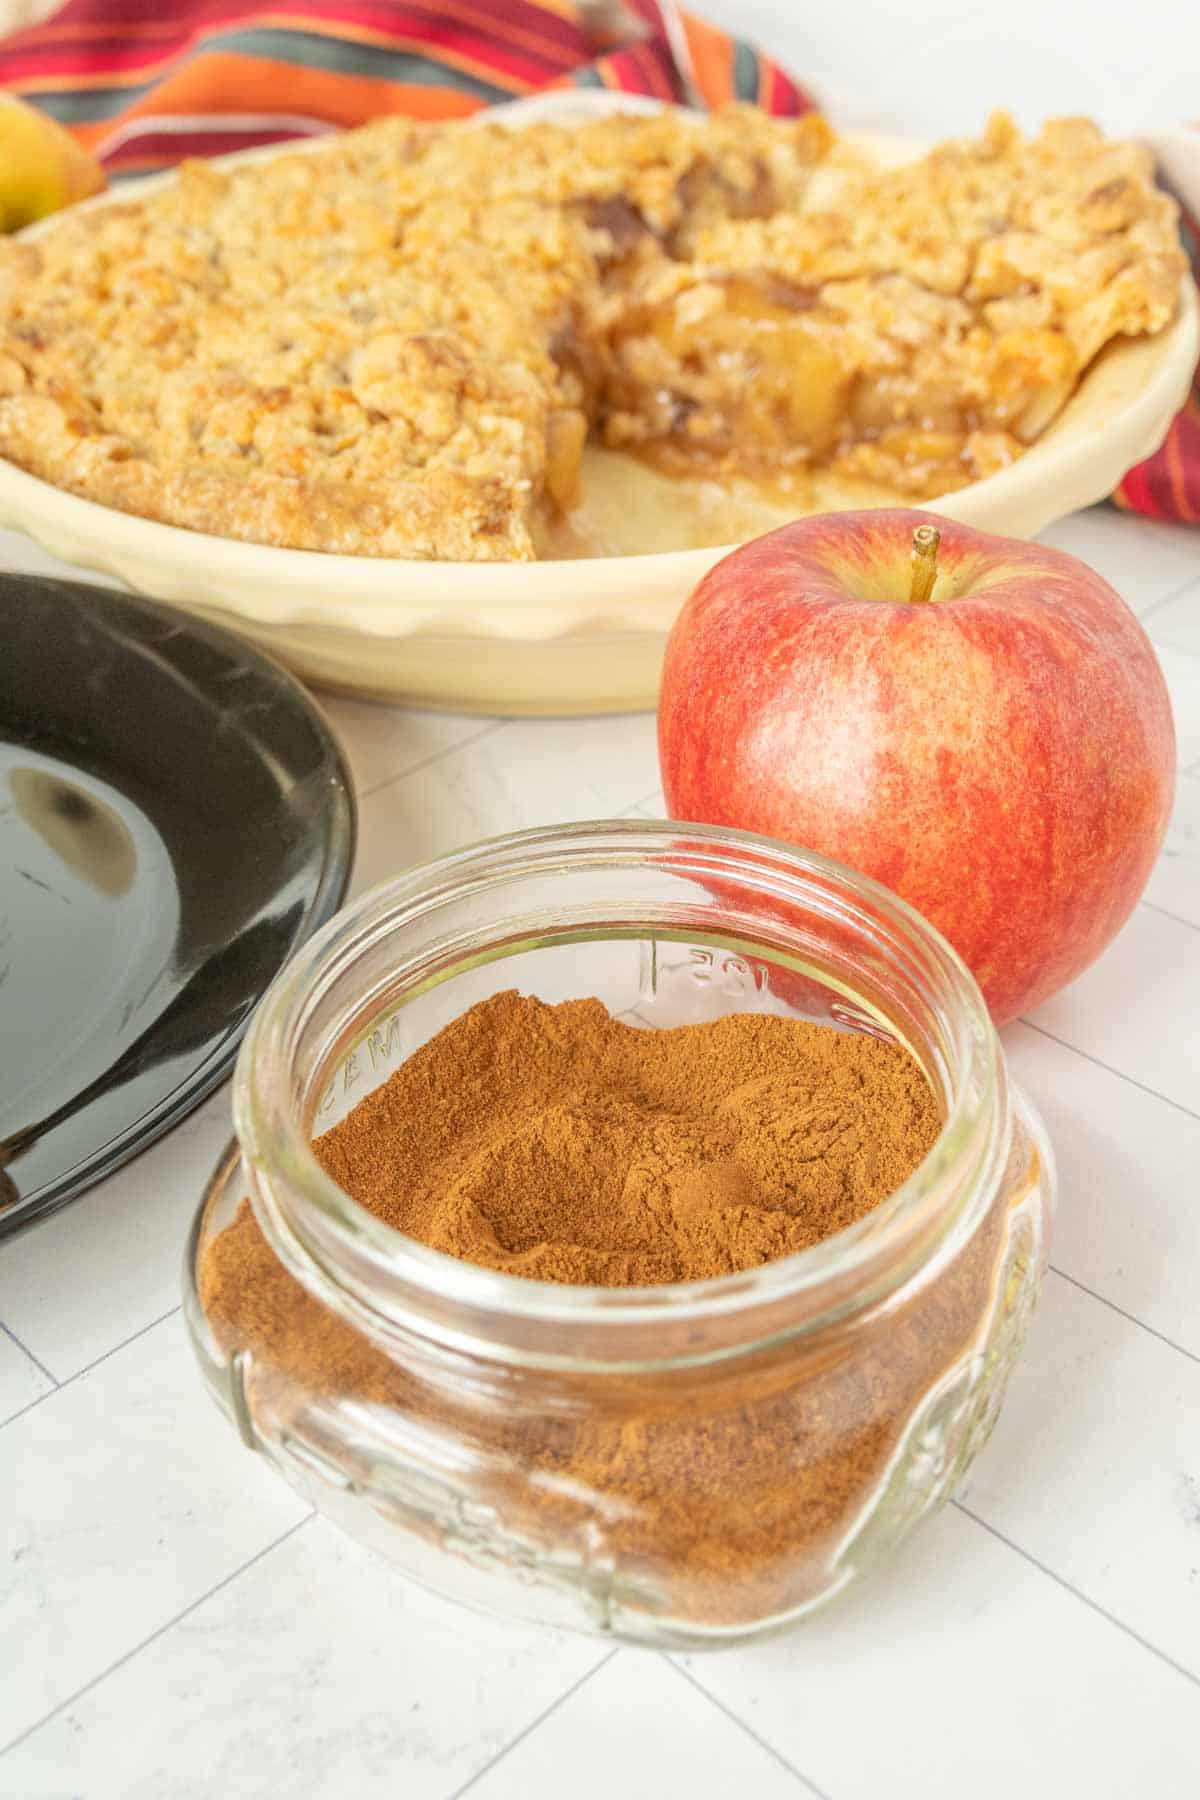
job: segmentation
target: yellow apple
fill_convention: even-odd
[[[8,94],[0,93],[0,231],[10,232],[101,190],[106,180],[98,164],[56,122]]]

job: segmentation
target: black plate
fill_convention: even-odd
[[[354,801],[341,748],[295,679],[233,635],[154,603],[82,584],[0,574],[0,1238],[44,1215],[123,1163],[191,1110],[229,1071],[251,1010],[290,953],[338,908],[349,877],[355,840]]]

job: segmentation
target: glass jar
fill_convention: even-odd
[[[816,855],[735,831],[635,821],[530,831],[464,850],[377,888],[315,936],[270,988],[247,1034],[235,1075],[236,1146],[209,1186],[188,1244],[185,1311],[205,1379],[243,1437],[322,1510],[425,1584],[474,1604],[644,1644],[694,1648],[746,1638],[802,1616],[865,1574],[950,1494],[991,1427],[1041,1281],[1054,1179],[1043,1128],[1014,1088],[978,988],[951,949],[918,915],[878,885]],[[901,1189],[854,1225],[798,1255],[710,1281],[630,1289],[565,1287],[492,1272],[420,1246],[359,1206],[322,1171],[309,1146],[419,1046],[473,1003],[509,987],[552,1001],[590,995],[646,1029],[767,1010],[902,1042],[920,1061],[945,1119],[937,1144]]]

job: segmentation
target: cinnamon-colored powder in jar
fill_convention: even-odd
[[[659,1032],[612,1020],[598,1000],[552,1006],[508,992],[479,1004],[438,1034],[313,1146],[324,1168],[356,1201],[410,1236],[453,1257],[538,1281],[628,1287],[711,1278],[791,1255],[852,1224],[899,1187],[933,1145],[941,1125],[933,1094],[913,1058],[897,1045],[792,1019],[748,1013]],[[473,1498],[483,1492],[506,1541],[543,1555],[602,1552],[625,1586],[676,1617],[724,1624],[786,1612],[828,1584],[828,1568],[883,1479],[891,1455],[923,1396],[974,1340],[990,1310],[1008,1210],[999,1204],[954,1259],[908,1299],[831,1329],[794,1359],[761,1347],[720,1363],[653,1371],[532,1371],[497,1360],[483,1381],[464,1381],[430,1354],[403,1363],[327,1307],[282,1268],[245,1201],[233,1223],[208,1244],[200,1271],[201,1302],[220,1346],[250,1351],[256,1396],[275,1411],[349,1400],[393,1411],[435,1481],[470,1466]]]
[[[389,1224],[433,1248],[506,1273],[576,1285],[644,1285],[713,1278],[795,1253],[852,1223],[898,1187],[932,1146],[940,1123],[931,1091],[912,1057],[893,1045],[792,1019],[746,1013],[669,1031],[647,1030],[613,1019],[598,999],[550,1005],[509,990],[481,1003],[449,1025],[316,1144],[319,1160],[346,1191]]]

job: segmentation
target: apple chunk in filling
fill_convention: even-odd
[[[634,303],[612,334],[611,358],[601,403],[601,430],[610,446],[651,448],[664,460],[732,462],[749,471],[828,457],[839,442],[854,374],[853,364],[811,293],[774,279],[732,278],[694,283],[661,303]]]

